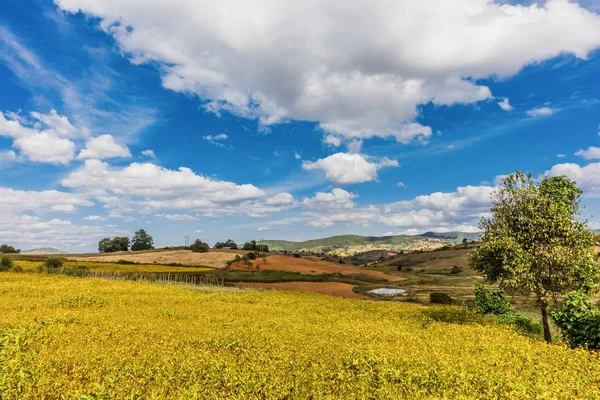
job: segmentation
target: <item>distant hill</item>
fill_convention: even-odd
[[[305,241],[303,242],[297,242],[278,240],[264,240],[256,243],[268,245],[270,250],[279,251],[303,251],[320,252],[332,254],[350,255],[379,249],[384,250],[402,250],[433,249],[448,244],[460,243],[465,237],[470,241],[479,239],[479,234],[459,232],[438,233],[430,232],[420,235],[374,236],[343,235]]]
[[[41,248],[37,248],[29,250],[23,251],[21,251],[21,254],[69,254],[66,252],[55,248],[49,247],[45,247]]]

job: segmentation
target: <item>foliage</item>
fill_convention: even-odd
[[[12,246],[6,245],[7,244],[3,244],[1,245],[0,246],[0,253],[7,254],[16,254],[20,253],[20,249],[16,249]]]
[[[598,270],[591,247],[595,243],[586,223],[579,220],[579,205],[582,192],[574,182],[564,177],[545,178],[537,185],[530,176],[517,172],[506,177],[492,200],[492,219],[482,219],[480,227],[483,231],[480,245],[471,252],[470,261],[475,270],[485,273],[488,282],[499,282],[500,288],[510,293],[526,295],[531,293],[535,295],[541,311],[546,341],[551,341],[547,312],[548,305],[559,294],[578,288],[590,288],[598,283]]]
[[[481,315],[465,307],[447,306],[439,306],[437,307],[431,307],[425,310],[425,315],[433,321],[457,324],[480,324],[491,323],[491,320],[487,320]]]
[[[63,266],[63,262],[61,259],[55,258],[47,258],[44,263],[44,266],[50,270],[53,269],[58,269],[62,267]]]
[[[242,249],[245,250],[264,252],[269,252],[269,246],[264,242],[257,243],[254,239],[250,242],[245,242]]]
[[[450,272],[451,274],[455,275],[459,274],[464,270],[461,267],[457,266],[453,266]]]
[[[117,262],[117,264],[128,265],[130,265],[137,264],[133,261],[123,259],[119,259]]]
[[[190,245],[190,249],[194,252],[208,252],[209,250],[209,244],[205,243],[198,239],[197,239]]]
[[[116,237],[111,240],[110,238],[105,238],[99,241],[98,248],[99,253],[105,253],[121,251],[128,251],[129,247],[129,237]]]
[[[139,229],[141,230],[136,231],[133,237],[132,241],[131,250],[134,251],[146,250],[153,249],[153,238],[143,229]]]
[[[514,311],[511,311],[506,313],[499,316],[499,319],[502,323],[510,325],[518,332],[524,335],[534,338],[543,338],[543,329],[541,325],[531,320],[531,318],[526,317]]]
[[[215,249],[228,248],[232,249],[237,250],[238,248],[237,244],[231,239],[229,239],[225,242],[217,242],[214,246]]]
[[[0,272],[7,271],[13,267],[13,260],[10,256],[6,255],[2,255],[2,257],[0,259]]]
[[[430,293],[430,303],[435,304],[449,305],[454,304],[454,300],[447,294],[445,293],[438,292],[434,293]]]
[[[581,346],[587,348],[596,350],[600,350],[600,309],[594,304],[590,295],[580,291],[573,291],[565,297],[562,308],[551,312],[551,317],[560,329],[565,340],[573,347]]]
[[[250,260],[255,260],[256,258],[256,253],[252,252],[250,252],[246,254],[247,258]]]
[[[204,291],[169,285],[24,274],[8,274],[0,280],[0,395],[4,399],[103,399],[150,398],[158,399],[207,398],[242,399],[470,399],[600,399],[600,354],[558,346],[550,346],[521,336],[501,325],[487,322],[487,317],[468,315],[453,307],[431,307],[342,299],[318,294],[265,291]],[[449,313],[454,314],[451,319],[441,316]]]
[[[477,284],[475,287],[475,310],[481,314],[487,314],[502,315],[510,312],[512,308],[510,302],[502,291],[493,291],[481,284]]]
[[[68,275],[66,276],[83,277],[88,277],[89,275],[89,268],[84,266],[78,266],[80,267],[67,268],[63,268],[63,274]]]

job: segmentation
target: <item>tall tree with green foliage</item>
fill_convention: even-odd
[[[134,235],[132,240],[131,251],[146,250],[153,248],[153,238],[143,229],[139,229]]]
[[[530,175],[518,171],[505,178],[493,197],[491,209],[492,217],[481,221],[480,227],[483,231],[479,246],[470,253],[470,261],[474,269],[484,273],[490,283],[498,282],[501,289],[512,294],[535,295],[541,312],[545,340],[550,343],[551,337],[548,322],[548,307],[557,295],[576,289],[589,290],[597,284],[599,277],[598,268],[592,250],[594,239],[585,221],[580,220],[579,208],[582,192],[574,182],[564,177],[549,177],[536,184]]]

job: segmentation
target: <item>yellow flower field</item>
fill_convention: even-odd
[[[185,267],[150,264],[123,264],[96,262],[74,261],[68,261],[68,260],[64,262],[64,267],[72,268],[81,267],[87,267],[91,271],[114,272],[140,272],[159,273],[166,272],[177,273],[181,272],[194,273],[208,272],[213,270],[213,268],[205,267]],[[22,267],[24,271],[36,271],[38,267],[44,263],[37,261],[13,260],[14,265]]]
[[[314,399],[415,399],[426,398],[449,399],[600,399],[600,356],[583,350],[571,350],[563,346],[546,344],[523,337],[503,326],[491,324],[452,324],[433,321],[427,315],[429,309],[418,305],[343,299],[310,293],[237,291],[215,288],[208,290],[190,287],[38,274],[1,273],[0,278],[0,399],[73,399],[112,398],[217,399],[221,398]],[[437,308],[450,313],[452,308]]]

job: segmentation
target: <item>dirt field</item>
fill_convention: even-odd
[[[187,250],[175,250],[173,251],[134,253],[125,253],[89,256],[70,256],[66,258],[70,260],[83,261],[115,262],[121,259],[146,264],[165,264],[178,263],[190,266],[207,266],[217,268],[224,268],[227,261],[232,260],[237,253],[243,255],[245,252],[241,251],[239,253],[235,251],[212,251],[205,253],[197,253]]]
[[[332,295],[346,298],[369,299],[370,297],[356,293],[352,291],[353,285],[337,282],[286,282],[282,283],[244,283],[239,286],[246,288],[272,290],[299,291],[308,292],[312,292]]]
[[[321,261],[317,261],[301,258],[296,258],[287,256],[273,255],[266,258],[266,264],[261,257],[251,262],[254,264],[250,267],[240,263],[232,265],[232,269],[249,270],[254,270],[258,264],[261,270],[275,270],[292,272],[296,272],[309,275],[315,275],[329,273],[339,273],[344,275],[361,274],[369,275],[391,281],[400,281],[406,279],[396,275],[390,275],[383,272],[364,269],[355,266]]]

